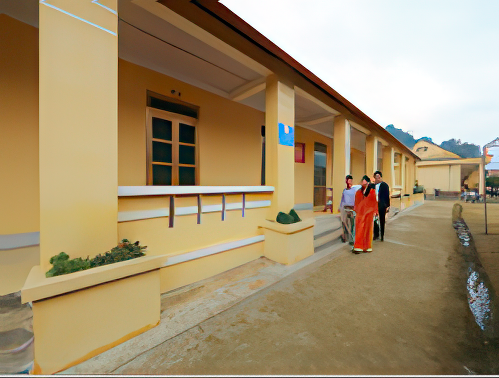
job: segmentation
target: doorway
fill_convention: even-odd
[[[326,202],[326,179],[327,157],[327,146],[323,144],[315,142],[314,145],[314,204],[313,202],[314,207],[319,206],[325,206]]]

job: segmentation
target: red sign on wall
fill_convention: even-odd
[[[295,163],[305,163],[305,143],[295,143]]]

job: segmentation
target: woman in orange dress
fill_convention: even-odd
[[[372,252],[373,228],[373,217],[378,211],[378,206],[376,198],[375,187],[370,182],[370,178],[365,175],[362,180],[362,187],[355,193],[355,203],[354,210],[356,214],[355,225],[355,239],[353,252],[357,254],[364,252]]]

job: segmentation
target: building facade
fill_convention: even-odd
[[[413,146],[413,152],[419,156],[421,160],[416,163],[418,184],[425,187],[427,198],[433,198],[437,192],[441,197],[459,198],[462,190],[474,191],[478,191],[481,196],[483,193],[483,162],[481,157],[477,158],[462,158],[458,155],[444,149],[431,142],[424,140],[420,140]],[[489,156],[486,161],[491,161]]]
[[[0,165],[10,184],[2,186],[2,206],[0,267],[10,280],[2,280],[1,295],[23,289],[23,300],[34,303],[36,372],[53,373],[154,325],[160,294],[211,276],[264,256],[288,265],[313,254],[315,217],[332,200],[332,209],[336,214],[347,174],[353,174],[355,182],[379,169],[402,207],[412,204],[418,156],[337,92],[217,1],[203,0],[41,0],[37,2],[23,0],[0,4],[0,73],[2,149]],[[137,313],[137,322],[107,325],[95,340],[69,346],[63,337],[44,335],[43,331],[64,317],[81,319],[108,312],[106,295],[124,299],[113,311],[133,313],[140,310],[127,308],[132,292],[147,291],[148,297],[137,296],[147,314]],[[124,238],[148,245],[148,257],[133,263],[75,273],[63,277],[45,278],[50,258],[64,250],[71,258],[92,256],[109,250]],[[304,221],[292,226],[275,223],[277,213],[295,208]],[[86,294],[97,307],[89,311]],[[54,344],[67,352],[62,358]],[[136,291],[128,292],[131,279]]]

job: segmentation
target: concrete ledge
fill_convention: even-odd
[[[272,221],[266,220],[258,227],[262,228],[267,229],[283,234],[291,234],[302,231],[309,228],[314,227],[316,222],[314,218],[308,218],[310,219],[305,219],[300,222],[295,223],[291,224],[282,224]]]
[[[165,255],[169,258],[163,265],[163,267],[171,266],[213,255],[249,245],[256,243],[263,242],[265,238],[263,235],[259,235],[253,237],[242,239],[234,240],[229,242],[218,244],[188,252],[171,254]]]
[[[40,239],[40,232],[30,232],[28,233],[8,234],[4,235],[0,235],[0,250],[7,250],[39,245]]]
[[[21,292],[23,303],[36,301],[79,290],[138,274],[158,269],[162,266],[167,259],[167,256],[144,256],[138,258],[68,274],[54,277],[47,278],[39,265],[32,268]]]
[[[314,237],[313,233],[315,222],[315,218],[310,218],[299,222],[287,225],[269,221],[265,221],[260,227],[263,228],[265,238],[264,251],[265,257],[282,264],[288,265],[296,263],[314,254]]]
[[[160,284],[159,269],[150,271],[99,285],[33,302],[34,360],[34,374],[52,374],[70,367],[95,356],[158,325],[160,321]]]

